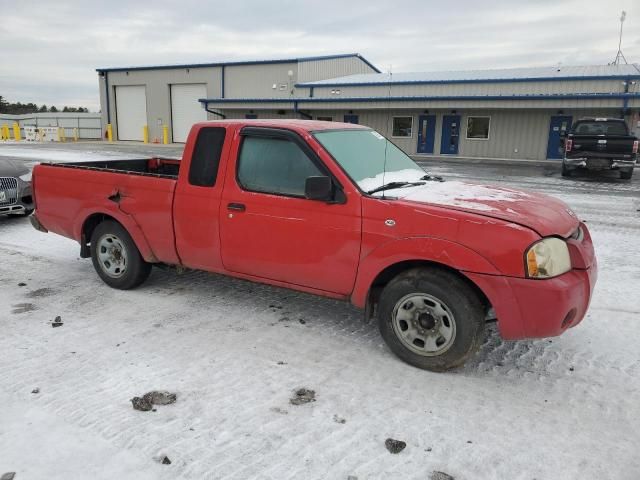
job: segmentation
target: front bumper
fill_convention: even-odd
[[[506,339],[542,338],[560,335],[569,328],[573,327],[580,323],[586,314],[597,279],[597,262],[590,233],[585,225],[581,222],[582,238],[570,238],[566,239],[573,269],[555,278],[545,279],[520,278],[472,273],[465,273],[485,294],[495,311],[501,336]]]
[[[494,276],[478,274],[467,274],[469,278],[479,286],[487,296],[495,311],[501,336],[506,339],[542,338],[556,336],[580,323],[586,314],[597,278],[597,265],[594,261],[591,267],[583,270],[575,269],[555,278],[541,280]]]
[[[6,203],[0,204],[0,215],[13,214],[25,214],[31,212],[34,208],[32,192],[32,186],[31,182],[25,182],[18,178],[17,181],[17,198],[15,197],[16,193],[15,185],[10,195],[8,189],[4,198],[12,198],[14,199]]]

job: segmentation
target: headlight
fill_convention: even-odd
[[[531,278],[551,278],[565,273],[571,269],[571,262],[568,247],[565,241],[554,237],[550,237],[537,242],[528,249],[525,256],[527,272],[527,276]]]
[[[32,172],[30,172],[19,177],[21,181],[29,183],[32,179]]]

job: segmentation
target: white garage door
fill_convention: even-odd
[[[119,140],[132,140],[143,141],[143,126],[147,124],[147,119],[146,96],[145,86],[115,86],[116,106],[117,134]]]
[[[173,137],[173,142],[186,142],[187,137],[191,127],[195,123],[207,120],[207,113],[197,99],[206,98],[206,84],[176,84],[171,86],[172,131]]]

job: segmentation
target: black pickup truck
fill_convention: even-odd
[[[573,124],[570,131],[564,138],[564,154],[562,166],[562,176],[570,176],[573,171],[578,169],[599,170],[619,170],[621,179],[631,179],[636,162],[638,149],[638,138],[630,134],[627,123],[623,119],[603,118],[585,118],[577,121]]]

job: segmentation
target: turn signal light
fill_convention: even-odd
[[[633,144],[632,151],[633,154],[638,153],[639,140],[635,140]]]
[[[565,150],[566,152],[570,152],[572,149],[572,143],[573,143],[572,139],[566,139],[565,144]],[[636,147],[637,149],[637,146]]]

